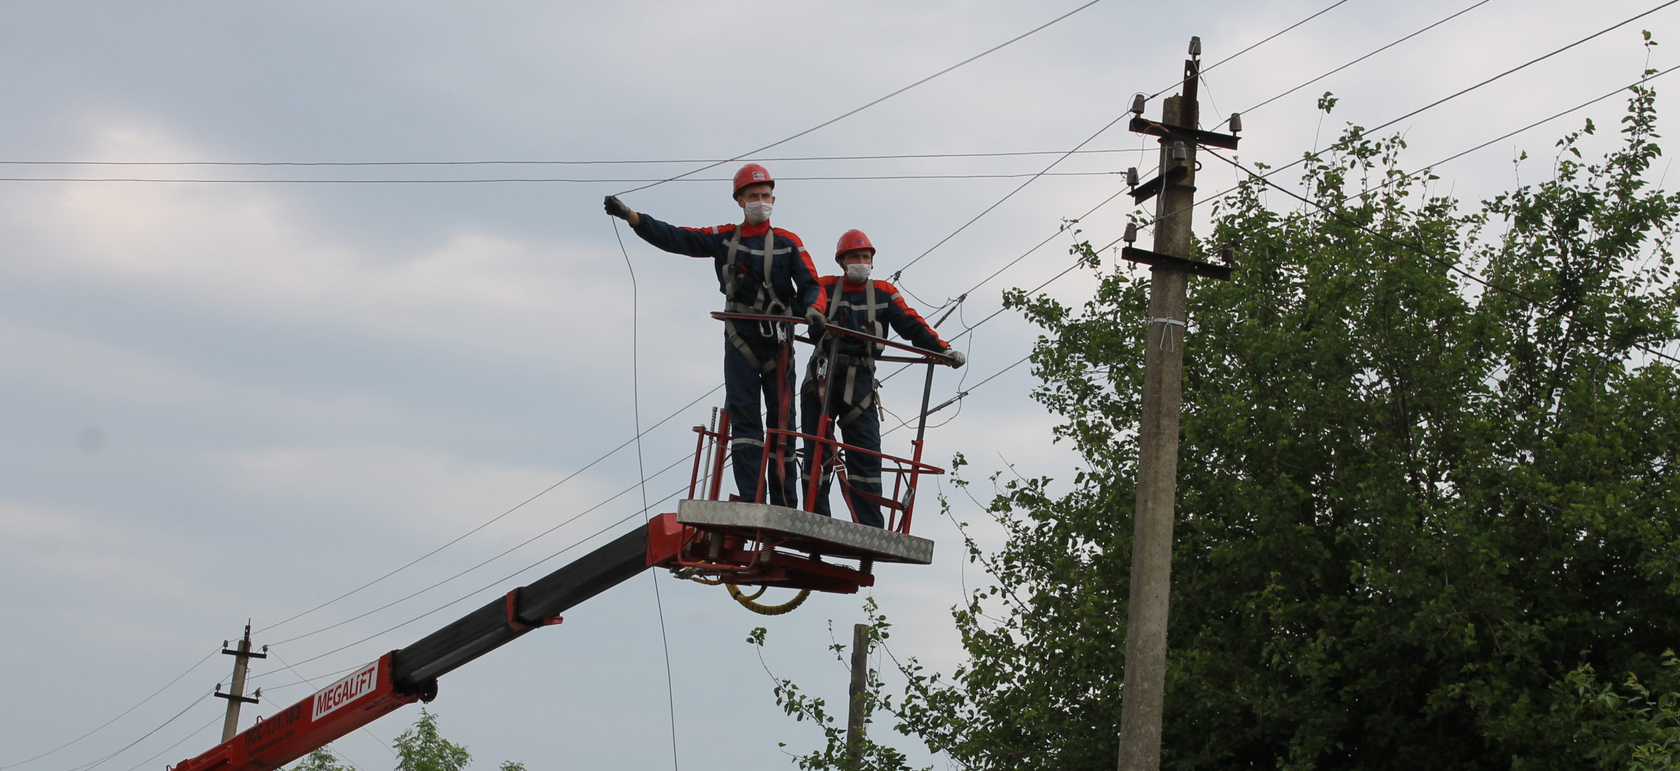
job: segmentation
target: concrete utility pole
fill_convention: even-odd
[[[1192,257],[1192,213],[1195,192],[1196,148],[1199,143],[1235,148],[1236,136],[1199,131],[1197,99],[1200,42],[1193,37],[1181,96],[1165,99],[1160,124],[1141,118],[1142,102],[1134,102],[1133,130],[1161,137],[1160,177],[1133,189],[1137,203],[1158,195],[1153,252],[1125,247],[1123,258],[1152,265],[1147,329],[1139,457],[1118,765],[1119,771],[1157,771],[1160,762],[1171,567],[1188,278],[1191,273],[1216,278],[1228,278],[1231,268],[1200,262]]]
[[[866,632],[868,624],[855,624],[851,663],[851,675],[847,741],[847,753],[852,769],[861,768],[862,744],[867,713],[865,707],[865,695],[868,679],[869,640]]]
[[[229,649],[225,640],[222,653],[236,657],[230,693],[221,693],[219,684],[214,695],[228,701],[222,737],[223,742],[230,740],[238,732],[239,716],[242,703],[258,704],[262,693],[259,687],[254,697],[243,696],[248,670],[248,660],[252,658],[266,659],[266,645],[263,653],[252,652],[251,629],[248,622],[236,651]]]

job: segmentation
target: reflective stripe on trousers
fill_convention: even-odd
[[[738,494],[742,500],[754,501],[758,487],[759,471],[766,449],[764,438],[765,414],[773,422],[779,417],[781,393],[774,370],[763,373],[733,344],[726,341],[724,355],[726,406],[730,418],[732,463]],[[793,442],[783,437],[784,462],[779,469],[773,461],[768,469],[767,503],[797,509],[797,473]],[[775,346],[755,347],[751,350],[758,361],[774,361],[777,354]],[[786,392],[792,394],[793,373],[790,365],[784,374]],[[796,422],[793,406],[790,402],[788,419],[790,426]]]
[[[846,407],[849,420],[835,422],[835,432],[842,443],[878,453],[881,445],[879,412],[874,406],[874,386],[873,373],[865,370],[854,380],[841,376],[838,383],[855,383],[850,394],[855,400],[842,400],[835,379],[830,379],[830,389],[836,389],[829,402],[835,407]],[[860,452],[848,452],[843,454],[850,489],[845,491],[859,523],[884,528],[885,521],[879,504],[851,494],[851,489],[877,496],[882,496],[882,461],[878,455]],[[808,383],[801,396],[802,433],[815,434],[822,412],[814,382]],[[826,516],[832,516],[829,495],[832,477],[824,473],[811,511]],[[815,443],[807,439],[805,443],[807,460],[803,477],[808,489],[809,475],[815,469],[820,469],[833,449],[824,447],[824,457],[817,459]],[[870,405],[865,409],[852,409],[846,406],[849,401],[861,402],[867,399]]]

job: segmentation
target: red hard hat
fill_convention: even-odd
[[[765,167],[756,163],[748,163],[736,172],[733,181],[733,194],[738,196],[743,188],[753,184],[766,183],[774,189],[775,181]]]
[[[848,252],[866,249],[870,251],[872,255],[876,251],[866,234],[862,231],[857,229],[851,229],[842,234],[837,244],[835,256],[836,262],[840,261],[842,256]]]

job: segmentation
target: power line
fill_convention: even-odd
[[[1534,306],[1545,306],[1541,301],[1510,287],[1488,280],[1412,243],[1400,240],[1349,218],[1341,213],[1270,181],[1236,161],[1225,157],[1212,149],[1203,148],[1210,154],[1274,189],[1300,201],[1349,226],[1416,254],[1491,290],[1514,297]],[[1637,342],[1631,342],[1629,346],[1679,365],[1680,359]]]
[[[1549,116],[1450,156],[1427,166],[1421,171],[1403,175],[1404,178],[1414,178],[1428,171],[1515,135],[1531,129],[1569,113],[1580,110],[1679,69],[1680,65],[1665,70],[1647,75],[1638,81]],[[1499,291],[1505,291],[1532,304],[1537,304],[1537,301],[1513,290],[1493,284],[1471,273],[1421,251],[1415,246],[1404,244],[1404,246],[1455,271],[1460,273],[1472,280]],[[1263,175],[1248,169],[1235,161],[1209,149],[1203,149],[1221,160],[1234,166],[1254,178],[1299,200],[1322,209],[1322,207],[1291,191],[1286,190],[1272,182],[1268,177],[1280,169],[1275,170]],[[946,402],[931,409],[930,413],[942,409],[952,403],[959,402],[972,391],[1030,359],[1031,354],[956,395]],[[969,291],[970,293],[1054,239],[1056,235],[1052,235],[986,278]],[[1027,290],[1027,294],[1035,293],[1069,273],[1080,265],[1077,260],[1075,263],[1031,290]],[[1001,314],[1007,309],[1001,308],[951,338],[953,342]],[[1659,358],[1680,363],[1680,359],[1670,356],[1663,351],[1636,344],[1639,349]],[[1398,244],[1400,243],[1387,236],[1342,218],[1343,221]],[[1079,218],[1083,220],[1118,196],[1117,194],[1105,200]],[[1372,190],[1363,192],[1358,195],[1363,196],[1394,184],[1397,180],[1392,179],[1382,183]],[[1199,205],[1224,196],[1240,188],[1240,186],[1195,203]],[[906,367],[888,374],[882,380],[886,380],[908,368]],[[1098,251],[1106,251],[1119,241],[1115,240]],[[901,419],[899,428],[906,425]]]
[[[1680,0],[1669,0],[1660,5],[1505,71],[1429,104],[1369,129],[1359,128],[1362,134],[1372,134],[1500,79],[1598,37],[1650,14],[1680,2]],[[1312,156],[1303,156],[1283,165],[1271,169],[1259,176],[1263,181],[1285,170],[1306,162]],[[1242,188],[1240,184],[1192,203],[1191,208],[1223,197]],[[1147,226],[1152,225],[1167,215],[1159,215],[1143,224]],[[1119,243],[1120,239],[1115,239],[1102,249],[1108,249]]]
[[[638,485],[633,485],[595,505],[501,552],[438,582],[373,609],[322,628],[271,644],[270,648],[304,639],[358,620],[407,601],[469,574],[570,524],[636,489]],[[674,464],[654,474],[655,478],[674,468]]]
[[[45,758],[86,739],[142,706],[194,671],[221,651],[219,647],[212,650],[196,663],[145,698],[97,727],[63,744],[39,755],[19,761],[0,764],[0,768],[11,769]]]
[[[462,184],[619,184],[643,182],[666,182],[705,183],[728,182],[728,178],[681,178],[660,180],[636,179],[514,177],[492,178],[391,178],[369,179],[333,178],[269,178],[247,179],[114,177],[0,177],[0,182],[107,183],[249,184],[305,185],[309,184],[374,185],[418,184],[431,185]],[[902,174],[876,175],[782,176],[781,181],[889,181],[1011,179],[1045,176],[1064,177],[1104,176],[1122,173],[1118,171],[1090,171],[1086,172],[1032,172],[985,174]]]
[[[1086,3],[1031,30],[899,89],[813,127],[772,143],[722,161],[718,161],[677,176],[621,192],[621,196],[687,177],[723,164],[733,162],[781,145],[824,128],[941,76],[1039,32],[1096,4],[1102,0],[1091,0]]]
[[[204,692],[200,697],[189,704],[169,719],[123,747],[108,754],[95,761],[70,769],[68,771],[91,771],[120,754],[125,752],[174,722],[195,706],[211,696],[213,692]],[[214,720],[222,719],[219,717]]]
[[[259,631],[266,632],[332,605],[371,587],[436,554],[515,512],[587,471],[641,438],[647,432],[642,432],[600,456],[576,471],[500,514],[442,545],[377,578],[334,598]],[[650,432],[662,426],[689,408],[723,388],[721,384],[687,403],[646,430]],[[302,635],[291,639],[301,639]]]
[[[1513,73],[1594,39],[1651,14],[1680,2],[1680,0],[1669,0],[1657,6],[1569,44],[1491,77],[1487,79],[1370,129],[1367,133],[1374,133],[1406,119],[1489,84]]]
[[[1338,0],[1329,6],[1253,44],[1202,69],[1200,73],[1204,74],[1295,29],[1343,4],[1349,0]],[[1146,97],[1146,101],[1151,101],[1179,85],[1181,81],[1178,81]]]
[[[568,480],[573,477],[567,477],[567,480],[562,480],[562,481],[539,493],[535,496],[523,503],[513,509],[511,509],[507,512],[505,512],[501,515],[483,524],[471,531],[441,546],[413,561],[403,566],[398,568],[375,580],[358,588],[339,597],[329,601],[310,610],[286,620],[281,622],[281,624],[285,623],[294,619],[313,612],[333,603],[343,599],[347,597],[371,586],[374,584],[384,580],[384,579],[388,578],[396,573],[401,571],[414,564],[436,553],[441,550],[458,542],[462,539],[481,529],[498,520],[506,516],[521,506],[523,506],[538,497]],[[1072,13],[1076,13],[1078,10],[1082,10],[1087,7],[1094,4],[1100,0],[1092,0],[1092,2],[1080,7],[1079,9],[1075,9],[1075,11],[1069,12],[1070,13],[1065,15],[1036,29],[1021,36],[1016,38],[1010,42],[1024,38],[1027,35],[1029,35],[1060,20],[1067,17],[1068,15],[1072,15]],[[1090,141],[1094,140],[1097,135],[1093,135],[1091,138],[1082,143],[1072,151],[1064,153],[1058,158],[1056,162],[1051,164],[1051,168],[1062,160],[1076,152],[1086,144]],[[1038,178],[1040,176],[1044,176],[1048,171],[1048,167],[1046,170],[1030,176],[1032,178],[1028,180],[1028,184],[1034,179]],[[972,224],[973,221],[978,220],[980,216],[984,216],[985,213],[991,211],[991,209],[996,207],[998,204],[994,204],[993,207],[989,208],[984,212],[973,220],[971,220],[969,224]],[[715,393],[721,386],[715,387],[705,395],[704,394],[700,399],[707,398],[705,397],[711,394],[711,393]],[[673,415],[668,417],[660,422],[660,424],[656,424],[655,428],[667,421],[672,417],[681,412],[681,410],[678,410],[678,413],[673,413]],[[639,441],[640,437],[646,432],[638,432],[638,434],[629,441]],[[369,613],[376,612],[385,608],[391,606],[388,603],[387,605],[369,612]],[[307,636],[309,635],[301,635],[297,637],[291,638],[291,640],[283,641],[281,642],[288,642],[292,640],[301,639],[301,637]],[[971,61],[975,58],[980,58],[978,57],[986,54],[991,52],[989,51],[979,55],[968,60],[967,61]],[[614,453],[617,449],[621,449],[629,443],[628,441],[624,444],[619,446],[619,448],[615,448]],[[340,624],[336,624],[332,626],[326,628],[329,629],[348,622],[340,622]],[[684,409],[699,401],[699,399],[695,400],[688,405],[683,408]],[[933,77],[937,77],[937,74],[928,78],[918,82],[925,82]],[[911,87],[915,87],[913,86],[917,84],[913,84],[905,89],[901,89],[900,92],[894,92],[896,93],[900,93],[904,90],[906,90]],[[322,629],[314,631],[308,634],[313,634],[326,630]],[[943,74],[943,72],[947,72],[956,67],[951,67],[939,74]],[[932,251],[932,249],[929,249],[928,252],[924,252],[922,256],[926,256],[927,253]],[[369,615],[365,613],[360,616],[354,617],[356,618],[360,618],[364,616]],[[881,99],[883,100],[890,97],[895,94],[889,94],[888,97],[884,97]],[[996,48],[990,50],[994,51],[998,48],[1002,47],[1001,45]],[[877,103],[882,100],[875,101],[877,102],[870,103],[872,104]],[[1010,196],[1005,196],[1005,201]],[[598,459],[595,463],[598,463],[601,459]],[[589,466],[587,466],[582,470],[586,470]],[[727,161],[722,161],[718,163],[729,162]],[[1003,202],[999,200],[999,205]],[[1112,122],[1108,125],[1113,126]],[[601,458],[603,459],[608,456],[604,456]],[[590,466],[595,465],[591,462]],[[716,162],[712,165],[718,165]],[[956,233],[953,233],[952,236],[956,235]],[[860,110],[865,108],[857,108]],[[1010,195],[1014,195],[1013,191]],[[948,236],[946,240],[950,240]],[[576,473],[581,473],[582,469],[580,471]],[[572,476],[576,476],[575,472]],[[821,126],[816,127],[821,129]],[[1020,188],[1017,188],[1017,193]],[[962,227],[967,227],[967,224]],[[274,625],[279,627],[279,624]],[[1002,45],[1009,45],[1006,43]],[[955,66],[962,66],[960,64]],[[871,105],[864,105],[867,107]],[[921,258],[919,257],[916,259],[918,260]],[[1101,131],[1097,134],[1100,135]],[[789,178],[792,179],[798,179],[796,178]],[[957,231],[960,232],[961,228]],[[938,244],[934,247],[937,248]],[[856,113],[856,110],[852,111]],[[834,120],[840,120],[838,118]],[[831,124],[834,121],[830,121]],[[451,578],[446,580],[452,580]],[[421,591],[427,591],[426,589]],[[1107,127],[1105,126],[1104,131]],[[815,130],[814,128],[810,130]],[[613,453],[608,453],[609,455]],[[415,595],[410,595],[411,597]],[[966,61],[963,63],[967,63]],[[840,116],[843,118],[844,116]],[[652,430],[651,428],[648,430]],[[1024,187],[1025,185],[1021,186]],[[615,232],[616,234],[616,227]],[[354,620],[356,619],[349,619]],[[278,645],[279,643],[275,644]]]
[[[359,729],[370,738],[374,739],[377,744],[383,747],[395,758],[400,758],[398,754],[389,744],[375,735],[364,725]],[[309,678],[305,677],[277,654],[270,650],[270,654],[286,668],[312,687],[316,687]],[[333,752],[335,756],[361,771],[361,767],[352,760],[340,753]],[[278,710],[283,706],[275,704],[266,697],[262,697]],[[332,752],[326,745],[320,748]]]
[[[213,167],[367,167],[548,166],[648,165],[728,163],[731,159],[628,159],[606,160],[550,160],[387,161],[360,161],[354,162],[302,161],[40,161],[0,160],[0,166],[118,166],[149,167],[204,166]],[[774,157],[761,159],[763,163],[893,160],[917,160],[1022,157],[1061,155],[1063,151],[1009,151],[991,152],[809,156]],[[1143,148],[1086,149],[1078,152],[1083,155],[1110,154],[1143,152]]]
[[[631,330],[632,409],[636,436],[636,457],[644,523],[648,522],[650,507],[647,500],[646,487],[647,478],[645,470],[641,438],[639,399],[639,289],[632,262],[624,245],[616,217],[610,219],[616,242],[619,246],[631,280],[632,307],[631,312],[632,325]],[[650,573],[654,589],[666,676],[672,760],[674,769],[679,768],[679,762],[673,679],[669,643],[661,591],[656,573]],[[767,255],[774,253],[774,231],[766,231],[764,248]]]
[[[173,744],[159,751],[153,755],[129,768],[127,771],[135,771],[149,765],[165,754],[213,726],[217,721],[222,720],[223,716],[216,716],[195,730]]]
[[[1071,150],[1063,154],[1038,174],[1031,177],[1024,183],[966,223],[896,271],[892,276],[895,281],[911,266],[1000,205],[1040,176],[1052,176],[1060,173],[1050,171],[1063,160],[1080,151],[1085,145],[1094,140],[1120,120],[1127,116],[1124,112],[1120,117],[1109,123]],[[1345,3],[1348,0],[1338,0],[1329,6],[1259,41],[1228,56],[1201,70],[1203,74],[1221,65],[1229,62],[1263,45]],[[1153,99],[1174,86],[1170,86],[1148,97]],[[1005,270],[1021,260],[1019,258],[1005,266]],[[1002,272],[1001,270],[987,278],[981,285]],[[1150,148],[1138,148],[1138,152],[1145,152]],[[1027,252],[1027,255],[1037,250],[1037,246]],[[1097,209],[1109,202],[1105,200]]]
[[[470,598],[481,592],[504,583],[531,569],[562,555],[596,537],[638,516],[641,512],[634,512],[540,560],[454,600],[401,623],[353,642],[303,660],[299,664],[306,664],[366,642],[425,618]],[[579,518],[636,489],[637,485],[632,485],[599,504],[503,553],[417,593],[408,596],[412,597],[442,585],[478,568]],[[685,455],[670,465],[651,475],[648,479],[654,479],[687,460],[689,456]],[[654,503],[660,503],[686,491],[686,486]],[[390,603],[372,612],[386,608],[397,603]],[[366,617],[367,612],[356,618]]]
[[[1585,108],[1652,80],[1680,69],[1680,65],[1647,75],[1640,80],[1539,120],[1436,162],[1427,168],[1434,168],[1508,138],[1531,129],[1565,115]],[[1383,185],[1391,184],[1385,181]]]
[[[1291,94],[1409,40],[1459,17],[1492,0],[1479,0],[1471,5],[1420,29],[1338,67],[1241,111],[1243,114],[1251,113]],[[1229,117],[1216,126],[1215,130],[1229,122]]]
[[[906,270],[1004,203],[1040,177],[1050,174],[1052,169],[1080,148],[1092,141],[1131,114],[1127,112],[1113,119],[1069,152],[1059,157],[1043,170],[1031,176],[1027,180],[935,244],[900,268],[893,275],[895,279]]]

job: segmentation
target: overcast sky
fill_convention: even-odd
[[[254,668],[267,702],[245,711],[245,726],[370,660],[549,570],[641,519],[644,496],[655,512],[673,510],[697,426],[721,400],[719,297],[709,263],[657,252],[601,214],[600,198],[737,157],[822,124],[1071,12],[1083,1],[815,2],[78,2],[5,0],[0,9],[0,497],[0,767],[28,771],[158,771],[217,743],[224,701],[205,697],[233,663],[214,652],[249,619],[275,655]],[[1024,365],[1035,330],[999,308],[1002,289],[1039,286],[1072,264],[1061,225],[1121,191],[1126,166],[1153,166],[1154,145],[1115,124],[1134,95],[1173,87],[1193,34],[1211,65],[1327,8],[1334,0],[1150,3],[1104,0],[1028,37],[833,124],[754,155],[781,180],[773,222],[800,234],[825,273],[842,230],[862,227],[877,245],[881,276],[911,263],[899,283],[925,312],[969,293],[940,331],[970,354],[967,369],[937,373],[934,401],[972,390],[928,435],[934,463],[963,451],[979,480],[1000,469],[1070,480],[1078,461],[1053,442]],[[848,676],[823,648],[861,618],[859,597],[821,596],[783,618],[754,617],[719,590],[648,573],[443,680],[435,708],[446,736],[470,747],[483,770],[511,758],[539,769],[672,766],[672,700],[681,769],[787,768],[779,742],[809,750],[817,735],[781,717],[747,631],[769,626],[768,667],[838,704]],[[1376,127],[1664,3],[1660,0],[1351,0],[1205,74],[1203,115],[1245,111],[1241,158],[1281,165],[1331,141],[1347,122]],[[1406,168],[1423,167],[1670,66],[1680,8],[1666,8],[1387,128],[1407,136]],[[962,563],[955,524],[924,504],[915,529],[938,542],[934,567],[883,566],[874,595],[895,623],[892,652],[947,669],[961,660],[947,611],[983,578]],[[1619,96],[1441,166],[1435,190],[1471,200],[1548,176],[1556,138],[1591,117],[1608,130],[1622,114]],[[626,195],[629,205],[677,225],[737,222],[726,180],[739,161]],[[411,706],[336,745],[364,771],[390,766],[386,744],[419,714]],[[1097,246],[1118,240],[1131,200],[1123,195],[1080,224]],[[1464,15],[1256,110],[1248,109],[1473,5]],[[374,586],[288,622],[515,508],[507,517]],[[908,420],[918,393],[906,377],[885,386],[886,408]],[[1230,187],[1235,172],[1208,158],[1198,183],[1204,196]],[[1043,290],[1078,303],[1094,281],[1076,270]],[[471,163],[478,165],[258,166],[214,163]],[[959,497],[956,518],[979,525],[984,514]],[[638,403],[646,438],[594,463],[635,435]],[[1326,90],[1341,100],[1329,118],[1314,109]],[[1053,170],[968,224],[1052,163]],[[917,159],[793,160],[937,154]],[[903,430],[885,448],[907,452]],[[1641,28],[1665,45],[1646,51]]]

